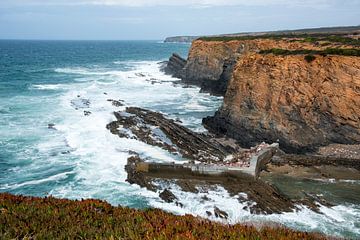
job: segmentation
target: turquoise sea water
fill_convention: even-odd
[[[223,99],[199,92],[198,88],[185,88],[173,82],[178,80],[165,75],[159,71],[159,62],[165,60],[174,52],[186,57],[190,45],[182,44],[168,44],[155,41],[0,41],[0,192],[40,196],[50,195],[72,199],[89,198],[97,198],[105,200],[115,205],[122,205],[139,208],[146,207],[156,207],[179,214],[190,213],[207,218],[206,210],[215,206],[228,212],[230,223],[249,221],[275,221],[297,229],[316,231],[343,236],[360,237],[360,209],[356,201],[349,201],[333,208],[322,208],[323,214],[317,214],[307,209],[297,213],[277,214],[266,216],[255,216],[244,210],[236,197],[232,197],[220,187],[209,194],[210,203],[203,203],[200,195],[182,192],[177,189],[172,189],[184,202],[183,208],[164,202],[156,194],[125,182],[126,174],[124,167],[130,151],[136,151],[144,157],[157,161],[172,161],[181,160],[161,149],[130,139],[125,139],[112,135],[104,126],[114,119],[113,111],[124,109],[112,106],[108,99],[123,100],[127,106],[137,106],[161,112],[173,118],[179,118],[184,125],[198,131],[203,131],[201,119],[214,113],[221,104]],[[359,190],[359,182],[345,184],[345,188]],[[91,111],[89,116],[84,116],[84,111]],[[48,124],[55,124],[53,129],[48,129]],[[330,190],[333,183],[326,183]]]

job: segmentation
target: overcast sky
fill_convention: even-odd
[[[106,39],[110,40],[119,39],[162,39],[167,36],[182,35],[203,35],[255,31],[278,30],[331,26],[360,25],[360,0],[0,0],[0,39]]]

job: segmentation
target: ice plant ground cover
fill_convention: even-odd
[[[320,234],[295,231],[282,227],[267,227],[257,228],[250,226],[238,224],[234,225],[224,225],[188,215],[182,216],[176,216],[158,209],[144,210],[138,210],[122,207],[115,207],[103,201],[97,200],[84,200],[80,201],[57,199],[52,197],[42,198],[17,196],[4,193],[0,195],[0,239],[7,239],[128,239],[264,239],[327,239]]]

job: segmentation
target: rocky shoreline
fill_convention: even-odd
[[[351,39],[358,33],[343,33],[335,35],[343,40],[338,42],[330,40],[329,35],[316,35],[312,41],[305,41],[306,36],[284,36],[276,38],[263,36],[232,39],[199,39],[194,41],[187,60],[174,53],[161,67],[165,73],[181,79],[181,83],[200,86],[202,91],[224,96],[224,103],[216,114],[203,119],[203,124],[210,132],[205,134],[194,133],[172,120],[152,111],[136,108],[128,108],[122,113],[115,113],[117,120],[107,126],[111,132],[122,137],[132,137],[152,145],[160,147],[174,154],[189,160],[191,167],[187,165],[152,163],[135,153],[129,158],[126,168],[129,182],[159,193],[162,200],[181,206],[181,200],[172,193],[170,188],[162,187],[175,184],[183,190],[196,193],[201,189],[222,186],[233,195],[246,194],[246,201],[255,203],[248,207],[251,212],[270,214],[296,210],[296,205],[304,205],[317,212],[320,205],[331,206],[332,204],[308,193],[304,192],[301,198],[291,199],[262,178],[277,174],[302,178],[359,180],[360,172],[360,67],[357,56],[323,56],[317,55],[312,57],[311,62],[297,49],[316,52],[334,47],[341,49],[351,48],[358,49],[357,40]],[[241,156],[235,162],[241,166],[250,166],[247,162],[240,159],[262,142],[278,143],[280,147],[269,159],[259,171],[259,179],[246,174],[235,174],[229,171],[219,172],[219,167],[228,161],[229,156]],[[199,173],[189,169],[199,168],[199,163],[215,164],[219,174]],[[267,49],[289,49],[286,56],[262,54]],[[220,218],[226,218],[227,214],[220,209],[213,209],[207,215],[214,215]],[[120,131],[119,126],[126,129],[126,133]],[[333,89],[342,89],[337,94]]]
[[[319,196],[304,192],[299,198],[291,198],[269,182],[262,180],[262,178],[277,174],[308,178],[358,179],[360,175],[360,161],[356,147],[337,145],[338,150],[341,146],[348,151],[341,151],[343,159],[337,156],[329,156],[326,149],[320,149],[323,154],[311,155],[301,155],[287,154],[275,147],[274,151],[269,155],[263,155],[267,158],[259,168],[258,175],[252,175],[246,169],[250,167],[250,161],[271,145],[263,144],[250,149],[245,149],[230,139],[219,139],[209,133],[196,133],[186,128],[175,120],[170,119],[159,113],[135,107],[128,107],[123,111],[114,112],[116,120],[107,125],[108,130],[119,137],[132,138],[161,148],[182,159],[175,163],[164,163],[154,162],[150,159],[142,158],[137,152],[132,152],[125,169],[128,175],[127,181],[132,184],[136,184],[149,190],[156,192],[163,201],[182,207],[182,199],[175,196],[172,192],[172,188],[178,188],[185,192],[195,193],[203,195],[203,202],[209,200],[206,196],[208,191],[221,186],[233,196],[238,196],[239,203],[246,204],[245,209],[255,214],[270,214],[296,211],[299,206],[306,206],[314,211],[319,212],[319,206],[332,206],[332,203],[326,201]],[[226,219],[228,213],[219,208],[206,211],[207,215]]]
[[[316,152],[318,148],[334,143],[351,145],[360,143],[360,68],[359,53],[360,40],[356,37],[360,32],[351,32],[331,34],[297,35],[265,35],[259,36],[203,38],[193,41],[187,60],[175,55],[170,58],[165,72],[179,78],[186,84],[194,84],[200,86],[202,91],[224,96],[224,103],[214,116],[209,116],[203,120],[204,126],[211,132],[220,137],[226,136],[234,139],[243,147],[248,148],[262,142],[280,142],[280,148],[288,153],[302,154],[312,152]]]

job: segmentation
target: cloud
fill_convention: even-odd
[[[0,6],[7,6],[16,5],[20,6],[29,5],[40,5],[44,6],[46,5],[65,6],[88,5],[118,6],[133,7],[165,6],[178,6],[201,7],[228,6],[265,6],[274,5],[297,6],[311,6],[315,7],[324,6],[329,6],[336,2],[340,2],[340,0],[1,0]]]

